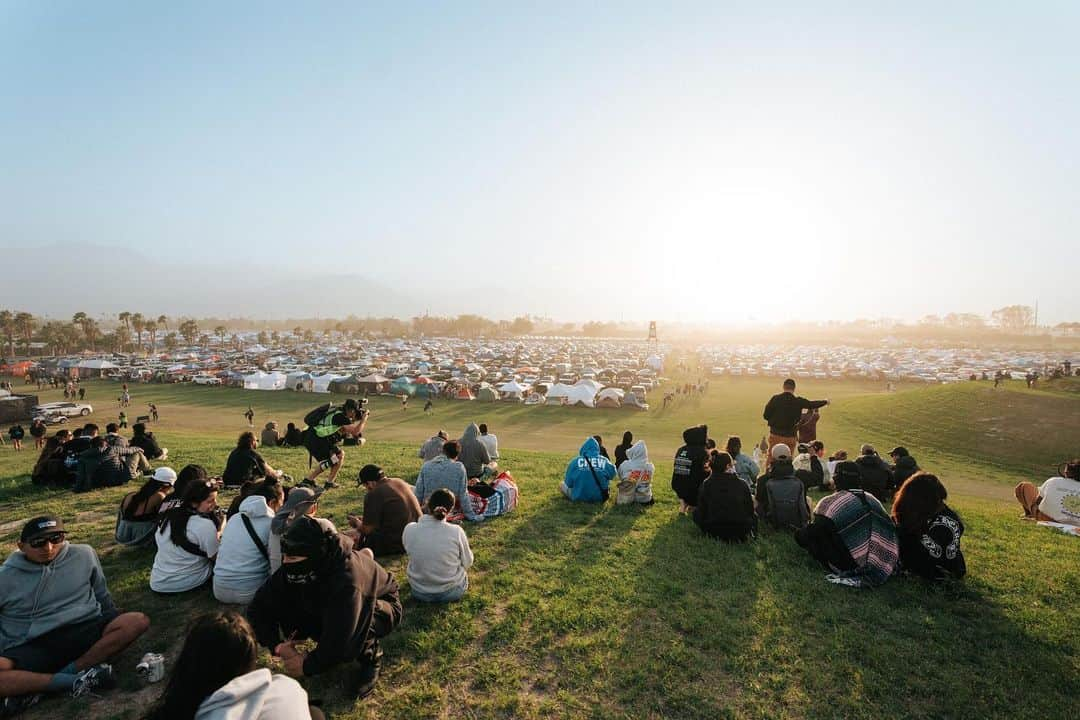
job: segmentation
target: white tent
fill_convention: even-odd
[[[594,407],[594,401],[596,394],[591,386],[578,384],[569,388],[567,397],[568,403],[572,405],[580,402],[587,407]]]
[[[528,390],[529,386],[520,384],[514,380],[503,384],[498,387],[498,391],[503,394],[504,399],[522,399],[524,395]]]
[[[119,366],[109,361],[101,359],[91,359],[79,362],[77,366],[79,369],[100,370],[115,369],[119,367]]]
[[[597,399],[603,399],[609,397],[613,397],[621,401],[625,395],[624,391],[618,388],[609,387],[600,391]]]
[[[593,379],[586,378],[578,381],[573,387],[585,387],[589,389],[593,395],[599,392],[604,386],[603,384]]]
[[[341,375],[329,373],[318,375],[312,375],[312,391],[318,393],[329,393],[329,385],[334,380],[348,377],[345,375]]]
[[[288,374],[286,378],[286,387],[301,392],[311,392],[313,388],[313,379],[311,375],[304,371],[295,371]]]
[[[653,370],[657,372],[663,372],[663,361],[661,357],[654,354],[645,359],[645,364]]]
[[[283,373],[275,372],[265,373],[261,371],[257,371],[243,377],[243,388],[253,390],[280,390],[286,387],[287,376]]]

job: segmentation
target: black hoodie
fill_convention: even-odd
[[[373,640],[384,636],[400,623],[403,612],[397,584],[393,576],[367,554],[354,550],[352,539],[338,534],[328,554],[316,572],[316,580],[306,584],[291,584],[286,578],[284,565],[258,590],[247,612],[259,643],[271,651],[286,637],[296,631],[298,638],[313,638],[318,646],[308,654],[303,666],[304,676],[313,676],[342,662],[362,657],[371,650]]]
[[[732,473],[711,474],[701,486],[693,517],[695,522],[703,532],[709,536],[729,541],[744,541],[749,538],[756,528],[757,523],[751,495],[748,486],[736,475]]]
[[[907,455],[898,458],[895,465],[892,467],[893,481],[893,487],[898,488],[912,475],[920,470],[914,457]]]
[[[672,478],[672,488],[680,500],[691,506],[696,506],[700,487],[708,473],[706,465],[708,454],[705,445],[708,435],[708,429],[705,424],[686,429],[683,433],[684,445],[677,452],[674,459],[674,468]]]

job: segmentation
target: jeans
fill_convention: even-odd
[[[415,589],[412,590],[412,597],[419,601],[431,603],[443,603],[454,602],[460,600],[468,588],[468,581],[466,577],[465,585],[458,587],[449,589],[440,593],[432,594],[425,593]]]

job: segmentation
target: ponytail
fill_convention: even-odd
[[[453,493],[446,489],[439,489],[432,493],[428,500],[427,504],[429,513],[438,520],[443,522],[453,509],[456,503],[456,499]]]

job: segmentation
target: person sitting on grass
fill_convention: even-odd
[[[183,499],[187,489],[192,483],[206,483],[209,479],[209,474],[202,465],[190,464],[179,470],[173,491],[162,503],[158,511],[159,519],[168,511],[183,505]]]
[[[946,505],[947,490],[936,476],[925,472],[917,472],[906,480],[897,493],[892,508],[892,516],[898,531],[901,565],[903,569],[930,580],[961,579],[966,573],[966,564],[960,544],[965,527],[958,515]]]
[[[615,460],[614,460],[617,470],[627,459],[627,453],[634,443],[632,431],[626,430],[623,435],[622,440],[614,449]]]
[[[886,501],[890,499],[895,488],[892,473],[887,463],[882,460],[872,445],[863,443],[860,450],[860,457],[853,461],[858,468],[861,478],[861,488],[880,500]]]
[[[376,562],[370,550],[356,548],[350,537],[328,531],[312,517],[300,516],[291,523],[282,538],[283,564],[257,592],[247,612],[259,643],[283,662],[285,673],[295,678],[316,676],[346,662],[357,661],[360,673],[355,695],[363,699],[373,691],[378,677],[381,655],[379,641],[400,624],[403,612],[397,583],[392,575]],[[305,653],[298,650],[295,644],[306,639],[315,640],[315,648]]]
[[[1015,495],[1024,509],[1024,519],[1054,522],[1080,527],[1080,459],[1075,459],[1059,468],[1059,475],[1050,478],[1039,488],[1029,481],[1023,481],[1016,486]]]
[[[73,490],[77,492],[86,492],[97,488],[123,485],[140,476],[151,467],[140,448],[114,445],[110,446],[105,436],[92,437],[90,449],[80,454],[77,467],[76,480]]]
[[[217,612],[200,615],[192,623],[179,656],[172,668],[164,691],[147,716],[145,720],[229,720],[233,718],[251,720],[305,719],[321,720],[325,717],[319,708],[310,707],[306,691],[294,679],[257,667],[258,645],[252,628],[243,616],[234,612]]]
[[[303,432],[292,422],[288,422],[282,445],[285,447],[299,447],[303,445]]]
[[[443,451],[443,447],[448,440],[448,436],[445,430],[439,430],[436,434],[424,442],[418,451],[417,456],[425,463],[441,455]]]
[[[138,491],[127,494],[121,501],[114,536],[117,543],[131,547],[144,545],[151,543],[159,522],[159,510],[163,502],[173,491],[177,476],[171,468],[160,466]]]
[[[796,476],[790,451],[787,445],[781,443],[773,446],[770,452],[771,463],[765,475],[758,479],[755,493],[756,509],[758,516],[768,521],[773,528],[796,529],[804,527],[809,520],[810,510],[805,485]]]
[[[460,600],[468,588],[468,578],[467,571],[474,559],[466,533],[460,526],[446,522],[448,515],[453,511],[457,501],[453,493],[445,489],[433,491],[427,502],[424,514],[415,522],[408,524],[403,531],[403,544],[409,557],[407,573],[413,598],[423,602],[442,603]]]
[[[133,434],[129,445],[141,448],[148,460],[166,460],[168,455],[168,449],[160,447],[153,433],[147,431],[145,423],[136,423],[132,426]]]
[[[325,491],[304,485],[299,485],[288,489],[281,507],[271,520],[268,546],[269,552],[270,574],[272,575],[282,564],[281,537],[289,525],[296,517],[305,516],[311,517],[324,526],[327,531],[336,533],[337,529],[331,521],[327,519],[314,517],[318,510],[318,498]]]
[[[64,462],[65,453],[63,437],[58,434],[47,438],[31,474],[32,483],[40,485],[62,485],[67,483],[70,477]]]
[[[486,423],[480,423],[478,427],[480,434],[478,438],[480,441],[487,448],[489,456],[492,461],[498,461],[500,458],[498,447],[498,439],[496,435],[489,432]]]
[[[757,479],[760,473],[760,468],[753,458],[742,452],[742,442],[739,436],[728,436],[725,445],[726,452],[733,459],[733,471],[747,486],[753,494]]]
[[[911,476],[920,471],[920,469],[914,457],[912,457],[907,449],[902,446],[897,446],[889,453],[893,463],[890,469],[892,476],[894,487],[898,488]]]
[[[208,582],[213,572],[213,564],[219,548],[220,536],[220,515],[216,513],[217,485],[208,481],[191,483],[186,489],[180,506],[168,511],[162,518],[155,536],[157,550],[150,576],[151,591],[164,594],[176,594],[199,588]]]
[[[90,545],[69,543],[63,521],[53,514],[30,519],[21,530],[17,551],[10,554],[0,568],[0,716],[11,716],[37,703],[43,693],[68,693],[77,698],[114,685],[113,669],[106,661],[121,652],[147,631],[150,621],[144,613],[119,611],[114,605],[96,552]]]
[[[580,448],[577,456],[570,460],[566,469],[563,481],[560,485],[560,491],[573,502],[605,502],[608,497],[610,481],[616,476],[615,465],[600,454],[600,446],[595,437],[588,437]]]
[[[709,463],[710,474],[699,491],[698,503],[693,512],[693,520],[705,535],[728,542],[744,542],[754,537],[757,527],[757,518],[754,511],[752,496],[746,483],[736,474],[731,456],[727,453],[713,450],[710,454]]]
[[[260,444],[266,447],[273,447],[280,446],[284,440],[278,430],[278,426],[276,421],[268,421],[265,425],[260,434]]]
[[[275,479],[280,479],[280,472],[271,467],[256,450],[259,442],[252,431],[245,431],[239,435],[236,448],[229,454],[222,478],[226,487],[238,487],[249,481],[269,477]]]
[[[270,576],[269,543],[272,519],[284,500],[283,490],[278,480],[267,478],[256,483],[247,496],[240,504],[238,513],[229,519],[222,533],[213,574],[213,594],[219,602],[231,604],[248,604],[258,589]]]
[[[119,434],[120,426],[116,423],[108,423],[106,426],[106,431],[105,438],[110,446],[129,447],[129,442],[127,438]]]
[[[460,446],[459,460],[465,467],[468,479],[473,479],[485,477],[495,465],[486,446],[479,438],[479,429],[476,423],[469,423],[458,442]]]
[[[448,489],[464,503],[468,500],[467,492],[468,482],[465,467],[458,459],[460,447],[457,441],[446,441],[440,455],[422,465],[414,490],[420,505],[425,505],[432,493],[440,489]],[[460,515],[463,509],[459,508],[455,514]]]
[[[708,438],[708,429],[705,424],[685,429],[683,435],[684,444],[675,454],[671,486],[680,501],[680,513],[689,513],[696,504],[698,489],[708,473],[707,466],[708,452],[706,445]]]
[[[305,418],[308,426],[304,433],[304,445],[315,464],[304,481],[313,485],[317,477],[325,470],[330,470],[323,487],[333,488],[338,486],[335,479],[344,461],[344,452],[336,443],[346,436],[352,437],[362,444],[364,440],[361,434],[366,424],[367,412],[356,399],[348,398],[339,409],[331,404],[323,405],[310,412]]]
[[[362,517],[347,516],[357,547],[371,549],[375,557],[405,553],[401,535],[406,525],[419,519],[422,512],[412,487],[399,478],[387,477],[380,466],[369,464],[360,469],[357,483],[363,485],[366,491]]]
[[[899,562],[899,546],[895,525],[877,498],[865,490],[846,487],[844,475],[838,474],[836,492],[821,499],[814,511],[813,522],[795,532],[796,542],[802,547],[830,573],[826,576],[831,582],[860,587],[872,587],[881,585],[896,572]]]
[[[632,504],[649,505],[653,504],[652,483],[655,467],[649,460],[647,447],[644,441],[638,441],[627,450],[625,460],[616,466],[618,477],[616,504]],[[618,447],[615,454],[618,455]]]

